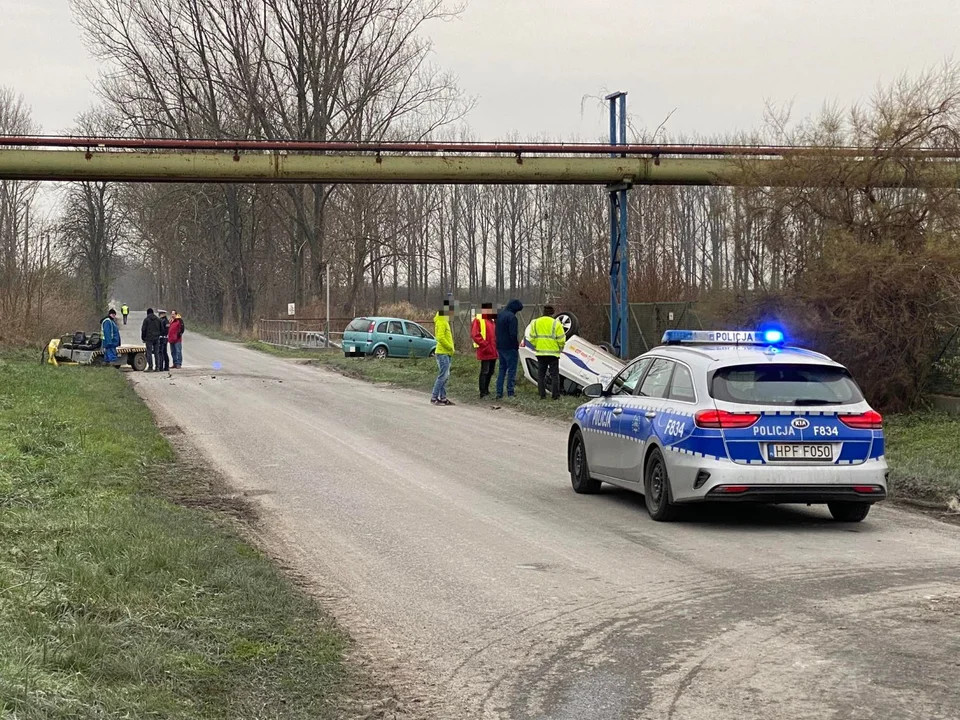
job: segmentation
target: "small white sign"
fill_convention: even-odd
[[[289,316],[293,316],[296,314],[296,310],[295,303],[288,303],[287,308],[287,312]]]
[[[668,315],[668,319],[669,321],[673,321],[674,319],[674,314],[673,312],[669,312]]]

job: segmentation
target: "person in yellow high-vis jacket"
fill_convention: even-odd
[[[551,378],[551,394],[553,399],[560,399],[560,389],[559,359],[566,341],[565,332],[561,323],[554,317],[555,311],[551,305],[545,305],[543,309],[543,315],[533,320],[528,326],[525,333],[525,338],[536,354],[538,367],[538,390],[541,400],[546,398],[546,380],[548,373]]]
[[[455,352],[454,339],[450,325],[450,319],[454,317],[455,307],[451,301],[445,299],[441,308],[434,318],[434,332],[437,342],[435,353],[438,369],[438,373],[432,394],[431,403],[435,405],[455,405],[446,397],[446,385],[450,375],[452,357]]]

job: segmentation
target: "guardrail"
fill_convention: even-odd
[[[342,325],[338,319],[331,319],[328,328],[326,320],[305,318],[276,320],[270,319],[260,319],[258,325],[258,340],[263,343],[281,347],[300,349],[320,349],[341,348],[343,332],[328,329]]]

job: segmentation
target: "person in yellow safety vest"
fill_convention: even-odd
[[[481,311],[474,319],[471,326],[471,335],[477,358],[480,362],[479,385],[480,398],[484,399],[489,395],[490,383],[494,374],[498,357],[496,338],[495,315],[492,302],[484,302],[481,306]]]
[[[546,398],[546,380],[549,373],[551,380],[551,396],[555,400],[560,398],[560,388],[559,360],[566,340],[564,328],[560,322],[554,317],[555,311],[551,305],[545,305],[543,309],[543,315],[533,320],[528,326],[525,333],[525,338],[534,350],[537,358],[538,372],[538,390],[541,400]]]
[[[126,326],[129,313],[129,307],[125,304],[121,304],[121,313],[124,325]]]

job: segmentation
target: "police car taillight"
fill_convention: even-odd
[[[750,427],[759,420],[760,415],[753,413],[733,413],[721,410],[700,410],[694,417],[696,426],[701,428],[718,429],[742,429]]]
[[[873,410],[860,414],[841,414],[837,416],[839,420],[852,429],[870,429],[877,430],[882,429],[882,418],[881,414]]]

